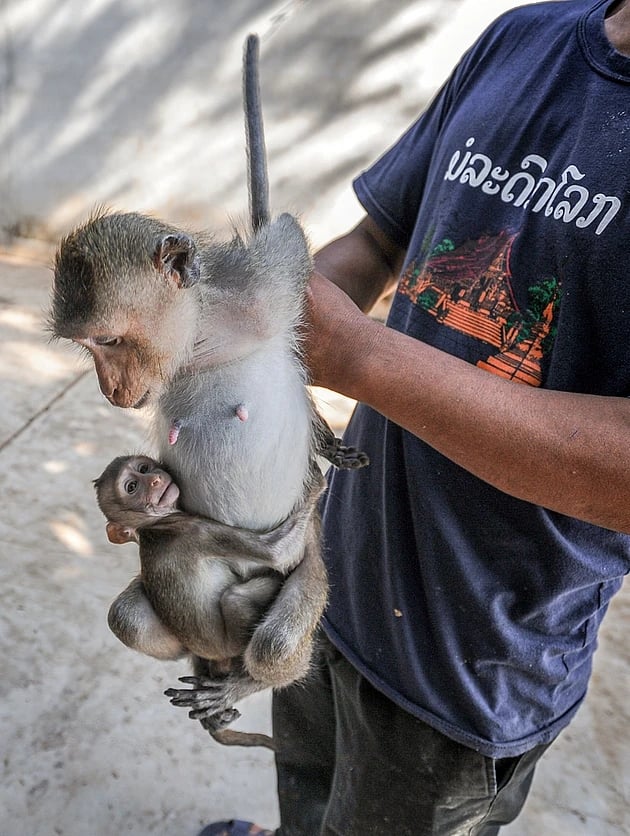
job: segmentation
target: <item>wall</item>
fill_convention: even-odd
[[[65,0],[7,0],[0,4],[0,230],[6,242],[16,235],[52,241],[100,204],[151,211],[175,221],[221,227],[246,207],[240,73],[242,43],[247,32],[257,31],[263,35],[262,69],[273,204],[304,213],[317,241],[359,217],[349,186],[350,178],[382,151],[422,108],[475,34],[498,12],[517,3],[493,0],[481,4],[468,0],[317,0],[238,0],[228,3],[217,0]]]

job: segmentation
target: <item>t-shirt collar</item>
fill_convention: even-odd
[[[616,0],[600,0],[582,16],[578,24],[578,37],[586,58],[593,68],[610,78],[630,83],[630,57],[624,55],[616,50],[609,41],[606,35],[604,23],[607,10]]]

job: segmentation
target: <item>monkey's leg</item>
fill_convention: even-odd
[[[369,465],[369,458],[367,454],[354,447],[345,446],[339,438],[333,437],[332,441],[326,444],[325,448],[320,450],[320,454],[334,466],[339,469],[359,469]]]
[[[256,628],[244,654],[243,663],[224,676],[209,676],[203,675],[179,678],[182,683],[193,685],[191,689],[168,689],[165,693],[174,705],[190,708],[189,716],[193,719],[202,719],[227,709],[244,697],[268,687],[281,687],[301,678],[308,672],[313,646],[313,637],[325,605],[327,594],[327,576],[321,557],[319,543],[320,526],[318,517],[314,517],[303,560],[286,579],[262,621]]]
[[[256,628],[243,656],[245,668],[256,681],[271,687],[281,687],[301,678],[308,672],[312,651],[313,635],[319,623],[326,602],[328,585],[326,571],[321,557],[319,540],[320,528],[319,518],[315,517],[302,561],[286,579],[280,591],[261,622]]]
[[[171,688],[164,692],[173,705],[191,708],[189,715],[192,719],[204,720],[208,729],[220,730],[221,726],[233,721],[238,715],[238,711],[233,707],[236,702],[248,695],[264,689],[265,685],[255,682],[243,666],[241,657],[218,660],[211,660],[192,656],[194,675],[179,678],[179,681],[194,686],[188,689],[175,689]]]
[[[108,614],[108,625],[117,638],[127,646],[152,657],[164,660],[176,660],[187,654],[186,650],[176,637],[160,622],[147,596],[143,582],[138,575],[111,604]]]
[[[219,602],[225,626],[225,630],[229,646],[239,647],[237,653],[241,653],[249,640],[256,625],[281,587],[282,579],[278,574],[270,574],[265,576],[254,577],[247,581],[233,584],[222,595]]]

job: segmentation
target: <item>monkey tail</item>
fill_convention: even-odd
[[[251,747],[258,746],[267,748],[275,751],[276,748],[272,738],[265,734],[226,729],[210,732],[211,736],[220,744],[228,746],[242,746]]]
[[[246,133],[247,166],[251,224],[255,232],[270,222],[268,174],[259,79],[259,39],[257,35],[251,34],[246,38],[243,69],[243,89]]]

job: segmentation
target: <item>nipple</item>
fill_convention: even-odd
[[[249,415],[247,407],[242,403],[235,406],[235,413],[236,417],[238,417],[241,422],[247,422]]]

